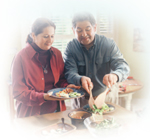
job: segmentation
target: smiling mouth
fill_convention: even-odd
[[[90,38],[88,37],[84,38],[81,39],[83,40],[88,40]]]
[[[50,46],[51,44],[52,43],[47,43],[44,45]]]

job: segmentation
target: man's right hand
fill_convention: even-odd
[[[81,82],[82,86],[87,92],[88,93],[90,94],[90,88],[93,89],[93,83],[92,83],[90,78],[85,76],[84,75],[81,79]]]

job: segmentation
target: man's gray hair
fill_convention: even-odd
[[[85,12],[80,13],[82,12],[78,13],[77,13],[73,16],[72,23],[72,27],[75,28],[76,28],[76,23],[78,22],[85,21],[89,21],[93,27],[96,23],[96,21],[94,17],[91,13]]]

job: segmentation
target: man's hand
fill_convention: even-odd
[[[82,86],[77,86],[73,84],[69,84],[67,87],[67,88],[71,88],[80,89],[81,87]]]
[[[103,83],[108,87],[112,87],[112,85],[114,85],[118,80],[118,76],[115,74],[106,74],[103,78]]]
[[[88,93],[90,94],[90,89],[89,91],[90,88],[93,89],[93,83],[92,83],[90,78],[85,76],[84,75],[81,79],[82,86],[87,92]]]

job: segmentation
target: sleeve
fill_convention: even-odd
[[[22,102],[28,106],[37,106],[41,105],[45,102],[43,97],[44,93],[36,92],[36,91],[31,89],[31,88],[30,86],[30,90],[26,83],[25,79],[24,74],[25,69],[23,69],[22,57],[20,55],[16,55],[16,56],[13,62],[11,70],[12,76],[12,83],[13,91],[13,95],[15,99]]]
[[[76,60],[73,55],[72,52],[71,46],[72,48],[73,46],[72,47],[70,43],[69,43],[66,49],[64,54],[65,66],[65,78],[67,79],[68,83],[74,84],[78,86],[81,86],[81,82],[80,81],[82,76],[78,74],[78,69],[77,65]]]
[[[123,57],[123,56],[120,51],[118,47],[116,45],[114,41],[113,40],[110,51],[110,57],[111,55],[110,60],[110,65],[112,70],[111,73],[113,73],[117,75],[118,77],[118,82],[122,82],[123,81],[129,76],[130,70],[128,63],[127,63]]]

